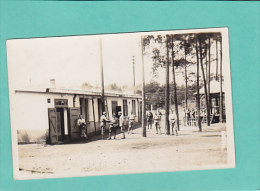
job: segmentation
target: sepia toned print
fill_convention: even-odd
[[[19,39],[11,39],[7,41],[7,58],[8,68],[14,175],[15,179],[25,179],[104,175],[117,174],[140,173],[229,168],[235,168],[235,158],[232,107],[228,33],[227,28],[203,29],[145,32],[115,34]]]

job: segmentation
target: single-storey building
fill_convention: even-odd
[[[220,82],[215,80],[212,80],[210,83],[210,92],[209,96],[210,106],[210,112],[211,116],[214,116],[214,121],[217,122],[219,121],[220,105]],[[206,109],[205,92],[205,90],[203,86],[199,91],[200,93],[200,108],[202,109]],[[226,116],[225,111],[225,93],[223,88],[222,92],[223,104],[223,114],[224,120]],[[196,91],[195,96],[197,93]]]
[[[87,125],[87,133],[90,134],[98,133],[100,130],[100,117],[103,111],[102,106],[101,92],[97,92],[78,90],[54,88],[25,88],[23,89],[17,89],[13,92],[12,101],[12,109],[11,121],[12,129],[16,129],[17,133],[18,143],[23,143],[42,142],[46,141],[52,144],[58,143],[59,141],[78,139],[80,136],[80,130],[76,123],[80,113],[86,121]],[[136,122],[140,121],[141,113],[141,96],[137,95],[132,95],[113,93],[109,93],[105,92],[105,111],[107,111],[107,118],[111,117],[113,112],[117,114],[120,110],[125,117],[133,113],[136,117]]]

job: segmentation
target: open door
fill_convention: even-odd
[[[119,119],[119,112],[121,112],[121,106],[116,106],[116,115]]]
[[[54,144],[58,143],[58,135],[57,120],[57,116],[56,109],[54,108],[48,108],[48,112],[49,124],[49,138],[50,144]]]
[[[77,121],[80,114],[80,108],[69,108],[69,135],[71,139],[79,139],[80,137],[80,129],[77,125]]]

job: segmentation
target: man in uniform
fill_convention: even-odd
[[[109,121],[106,117],[106,112],[103,112],[103,114],[100,119],[101,125],[100,124],[101,128],[101,133],[102,139],[104,139],[104,135],[106,124],[106,122],[110,122]]]
[[[87,139],[86,130],[86,126],[85,119],[81,116],[83,115],[79,115],[79,117],[77,121],[77,124],[81,132],[81,133],[80,137],[86,139]]]
[[[121,131],[122,135],[123,133],[122,139],[125,139],[125,118],[122,114],[122,112],[120,112],[118,113],[120,117],[119,118],[119,124]]]
[[[128,134],[130,133],[130,130],[133,135],[133,129],[135,118],[135,116],[132,111],[131,114],[129,117],[129,121]]]
[[[174,130],[176,134],[177,135],[178,135],[177,126],[177,124],[175,127],[175,119],[176,117],[173,109],[172,112],[169,116],[170,124],[172,131],[172,135],[174,135]]]
[[[111,134],[113,133],[114,135],[114,139],[116,139],[116,130],[118,126],[119,121],[118,118],[117,118],[115,113],[113,113],[112,118],[110,121],[109,126],[109,136],[108,140],[112,139],[111,138]]]

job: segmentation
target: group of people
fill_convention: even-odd
[[[109,125],[109,135],[108,140],[110,140],[113,133],[114,139],[116,139],[116,132],[119,126],[122,134],[122,139],[125,139],[125,133],[127,125],[128,123],[128,134],[131,132],[133,134],[134,123],[135,119],[135,116],[132,112],[130,116],[126,116],[122,115],[122,112],[118,112],[119,118],[117,117],[115,113],[113,113],[112,117],[109,121],[106,116],[106,112],[103,112],[103,114],[100,119],[101,125],[101,133],[102,139],[104,139],[104,135],[107,122]]]
[[[107,124],[108,124],[109,128],[109,133],[108,140],[110,140],[112,136],[116,139],[116,133],[118,128],[119,128],[122,134],[122,139],[126,139],[125,135],[126,131],[133,134],[133,131],[135,119],[135,116],[132,112],[130,116],[126,116],[122,115],[122,112],[118,112],[118,117],[114,112],[110,120],[106,117],[107,113],[103,112],[102,116],[100,117],[101,137],[104,140],[104,136]],[[154,125],[156,130],[156,134],[161,134],[161,121],[162,113],[158,110],[154,115],[150,110],[147,114],[147,128],[151,130],[154,123]],[[86,123],[84,118],[80,114],[79,117],[77,121],[78,126],[81,131],[80,137],[84,139],[88,139],[87,132]],[[169,119],[172,135],[178,135],[178,132],[177,127],[175,124],[176,120],[176,116],[174,110],[171,110],[171,114],[169,115]]]
[[[160,126],[161,118],[162,114],[161,113],[158,109],[155,114],[154,116],[150,110],[147,114],[147,127],[148,129],[152,129],[152,127],[153,123],[154,123],[156,130],[156,134],[160,133],[161,135],[161,124]],[[171,110],[171,114],[169,114],[169,120],[172,133],[172,135],[178,135],[178,133],[177,126],[175,124],[176,120],[176,116],[174,110]]]
[[[189,126],[193,126],[196,120],[196,112],[193,107],[191,110],[189,108],[185,108],[184,113],[185,113],[185,117],[184,121],[186,121],[186,125]]]
[[[135,119],[135,116],[132,112],[130,116],[124,116],[123,117],[122,112],[118,112],[119,118],[117,117],[115,113],[113,113],[112,117],[109,121],[106,116],[106,112],[103,112],[102,117],[101,115],[100,121],[101,133],[102,139],[104,139],[104,135],[107,123],[109,124],[109,135],[108,140],[110,140],[113,133],[114,139],[116,139],[116,132],[119,126],[123,137],[122,135],[122,139],[125,139],[125,132],[127,129],[127,125],[128,127],[128,134],[131,132],[133,135],[133,131]],[[88,139],[87,132],[86,124],[85,119],[81,116],[83,115],[79,115],[79,117],[77,121],[77,126],[79,127],[81,134],[80,132],[80,137],[84,139]]]

